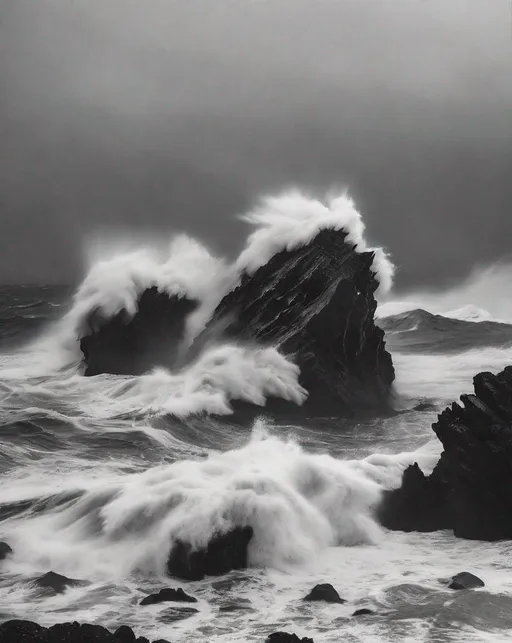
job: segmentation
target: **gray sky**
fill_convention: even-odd
[[[348,186],[365,218],[371,243],[387,245],[399,267],[399,285],[439,283],[464,275],[475,263],[492,261],[512,251],[512,21],[510,0],[0,0],[0,281],[72,281],[82,274],[84,238],[104,227],[163,232],[187,229],[220,251],[232,253],[241,246],[245,227],[232,219],[263,192],[294,183],[318,190],[336,185]]]

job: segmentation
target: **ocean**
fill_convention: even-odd
[[[226,409],[221,387],[233,387],[233,379],[250,388],[252,372],[240,356],[230,362],[231,375],[213,376],[206,389],[197,385],[198,371],[172,374],[162,369],[140,376],[83,376],[76,339],[68,325],[76,303],[72,287],[8,286],[0,288],[0,536],[15,552],[0,564],[0,620],[27,619],[46,625],[69,621],[96,623],[113,630],[125,623],[151,640],[162,638],[178,643],[263,641],[271,632],[286,631],[313,638],[315,642],[508,641],[512,636],[512,544],[464,541],[445,531],[431,534],[390,532],[380,527],[373,514],[383,490],[399,486],[404,467],[414,462],[430,472],[442,449],[430,427],[440,411],[462,393],[471,391],[473,375],[482,370],[497,372],[512,361],[512,325],[477,307],[478,301],[450,310],[443,299],[425,298],[422,309],[408,297],[396,302],[390,295],[377,311],[396,370],[395,405],[402,413],[383,419],[345,420],[331,416],[292,422],[268,416],[263,403],[259,417],[249,426],[228,412],[198,413],[202,408]],[[249,569],[195,582],[176,581],[164,574],[170,534],[184,536],[193,542],[204,542],[220,519],[231,525],[245,519],[254,529]],[[182,587],[199,601],[192,608],[169,604],[141,607],[141,598],[163,587]],[[84,582],[58,595],[42,591],[33,581],[50,570]],[[451,592],[442,581],[461,571],[470,571],[485,580],[485,588],[474,592]],[[331,583],[347,602],[343,604],[304,604],[301,599],[318,583]],[[370,608],[375,614],[353,619],[354,610]]]

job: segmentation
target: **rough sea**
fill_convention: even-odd
[[[123,623],[151,639],[164,638],[178,643],[263,641],[273,631],[287,631],[313,638],[316,643],[487,641],[495,642],[512,640],[512,544],[464,541],[445,531],[432,534],[388,532],[376,523],[373,512],[382,490],[398,486],[405,467],[416,460],[425,472],[433,469],[441,449],[430,426],[444,406],[472,389],[472,377],[481,370],[498,371],[512,362],[512,328],[499,312],[476,308],[480,303],[451,295],[404,297],[397,303],[390,295],[378,310],[396,370],[396,407],[404,411],[395,417],[358,422],[326,417],[298,424],[276,423],[261,406],[261,416],[249,427],[228,414],[190,414],[191,405],[207,404],[235,379],[250,388],[251,371],[242,360],[225,358],[225,372],[206,387],[197,371],[173,375],[162,369],[139,377],[101,375],[86,379],[81,373],[80,356],[67,326],[74,289],[44,286],[0,287],[0,539],[10,543],[15,553],[0,564],[0,619],[28,619],[47,625],[67,621],[98,623],[113,630]],[[198,582],[175,581],[164,574],[170,534],[203,543],[219,520],[233,524],[243,516],[256,532],[249,552],[251,568]],[[169,605],[138,606],[142,597],[163,587],[181,587],[200,600],[193,608]],[[50,570],[85,582],[58,595],[46,594],[32,582]],[[342,605],[304,604],[301,600],[317,583],[331,583],[347,602]],[[460,571],[474,572],[486,582],[484,590],[452,593],[442,582]],[[357,608],[371,608],[375,615],[351,618]],[[472,295],[468,285],[457,290],[462,298]]]

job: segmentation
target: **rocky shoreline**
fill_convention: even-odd
[[[400,488],[387,493],[379,511],[380,523],[391,530],[428,532],[451,529],[456,537],[493,542],[512,539],[512,454],[512,367],[508,366],[497,375],[487,372],[478,373],[474,378],[474,394],[461,395],[462,405],[455,402],[441,413],[432,428],[445,449],[431,475],[426,476],[416,463],[405,470]]]

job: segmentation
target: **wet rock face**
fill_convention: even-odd
[[[197,339],[191,351],[198,353],[209,340],[221,336],[230,339],[255,342],[259,345],[278,345],[281,352],[291,356],[301,369],[300,383],[308,390],[309,396],[303,408],[314,415],[345,415],[360,411],[381,413],[389,410],[388,399],[394,377],[394,371],[390,355],[385,349],[384,332],[373,323],[377,303],[374,294],[379,285],[372,270],[373,253],[356,253],[351,244],[345,242],[346,235],[343,231],[323,230],[308,245],[289,251],[281,251],[252,275],[244,275],[239,286],[224,297],[204,332]]]
[[[474,378],[474,394],[461,396],[462,404],[454,403],[441,414],[432,428],[445,448],[431,476],[424,476],[416,464],[405,471],[400,489],[388,493],[380,509],[381,522],[388,528],[407,531],[432,531],[440,529],[452,529],[456,536],[471,539],[493,541],[512,538],[512,418],[512,367],[508,367],[496,376],[485,371]]]
[[[450,589],[459,590],[480,588],[485,586],[485,583],[481,579],[474,575],[468,572],[461,572],[453,577],[450,582],[448,586]]]
[[[147,372],[158,366],[170,367],[175,362],[180,344],[184,336],[187,317],[197,307],[197,303],[185,297],[170,296],[160,292],[155,287],[144,291],[138,302],[138,311],[131,319],[124,310],[108,320],[101,318],[98,312],[93,312],[87,321],[91,331],[80,340],[80,347],[84,357],[85,375],[91,376],[103,373],[126,375],[139,375]]]
[[[252,526],[238,527],[225,534],[219,535],[211,539],[206,548],[195,551],[190,544],[182,541],[177,541],[171,550],[167,565],[168,571],[171,576],[187,580],[200,580],[207,576],[217,576],[225,574],[233,570],[245,569],[248,565],[248,546],[253,534]]]

